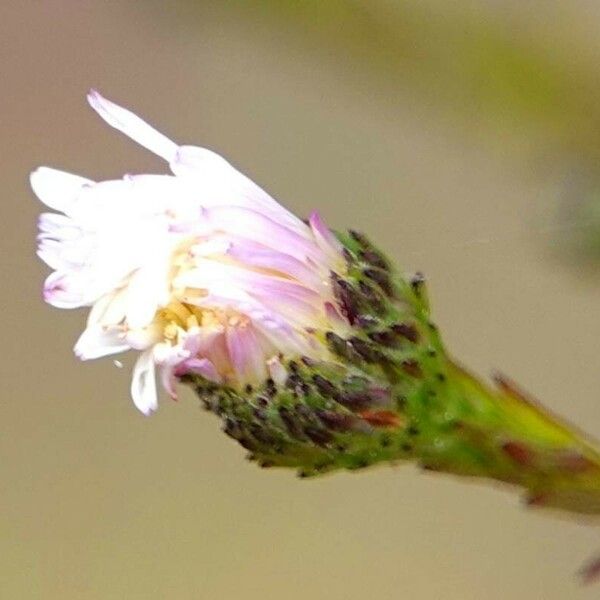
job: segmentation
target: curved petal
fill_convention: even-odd
[[[176,379],[174,369],[174,365],[166,364],[161,366],[160,375],[161,383],[163,388],[169,395],[173,400],[177,400],[177,396],[175,387],[176,383]]]
[[[152,349],[148,349],[139,356],[136,362],[133,373],[131,387],[131,396],[136,407],[145,415],[149,415],[157,409],[157,394],[155,376],[155,364],[153,358]]]
[[[306,264],[284,252],[283,249],[279,250],[268,247],[264,245],[240,239],[241,240],[232,241],[226,251],[227,254],[238,261],[242,265],[247,265],[281,273],[281,274],[297,280],[312,287],[320,287],[321,283],[321,277],[315,270],[311,270]]]
[[[325,224],[317,211],[313,211],[309,217],[309,225],[312,231],[316,241],[319,246],[328,256],[333,261],[342,261],[341,245],[335,236]]]
[[[40,232],[38,239],[74,240],[80,238],[82,234],[81,228],[77,226],[71,218],[65,215],[58,213],[42,213],[38,219],[38,228]]]
[[[323,263],[324,254],[317,245],[309,238],[292,229],[255,209],[237,206],[218,206],[206,210],[205,215],[214,228],[255,242],[264,244],[277,249],[283,250],[288,254],[301,261],[311,259],[318,264]]]
[[[306,237],[308,233],[308,228],[300,219],[286,209],[257,184],[237,169],[222,156],[206,148],[191,146],[180,146],[177,151],[176,157],[170,164],[171,171],[179,177],[191,178],[207,192],[212,191],[218,200],[212,205],[236,204],[256,209],[268,215],[278,222]]]
[[[136,142],[167,161],[173,160],[177,153],[177,145],[172,141],[129,110],[125,109],[101,96],[96,90],[91,90],[88,94],[87,98],[90,105],[106,123],[125,134]]]
[[[40,243],[36,252],[37,256],[51,268],[58,271],[66,271],[75,266],[63,257],[60,246],[55,243]]]
[[[230,357],[231,363],[239,381],[249,381],[254,382],[262,380],[266,377],[266,360],[255,331],[250,325],[236,325],[228,328],[226,338],[227,347]]]
[[[78,195],[85,186],[93,185],[94,181],[73,174],[48,167],[41,166],[30,174],[30,184],[37,197],[45,204],[49,207],[62,212],[67,212],[69,208],[75,201]]]
[[[86,328],[79,338],[74,348],[74,352],[79,359],[84,360],[89,360],[126,351],[131,348],[124,338],[121,330],[114,328],[105,328],[97,325]]]
[[[217,371],[213,363],[209,360],[205,358],[191,358],[177,366],[174,371],[175,376],[179,377],[188,373],[195,373],[214,383],[222,383],[222,378]]]
[[[83,291],[76,278],[68,272],[55,271],[47,277],[44,284],[43,295],[45,301],[55,307],[68,309],[77,308],[88,305]]]

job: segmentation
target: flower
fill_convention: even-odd
[[[163,386],[173,398],[175,379],[187,373],[199,374],[208,380],[237,388],[286,375],[281,359],[301,355],[320,357],[328,355],[323,333],[346,326],[331,289],[330,273],[346,270],[340,245],[315,211],[305,224],[219,155],[204,148],[176,144],[134,114],[91,91],[87,101],[106,122],[170,163],[171,175],[125,175],[123,179],[98,182],[44,166],[31,173],[31,185],[38,198],[55,212],[39,216],[38,256],[54,270],[44,284],[44,300],[59,308],[91,307],[86,326],[73,351],[84,361],[133,349],[141,352],[134,368],[131,391],[135,405],[146,415],[157,409],[155,366],[159,367]]]

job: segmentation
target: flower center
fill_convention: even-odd
[[[156,319],[164,339],[174,343],[178,343],[180,334],[194,328],[200,327],[207,330],[221,330],[227,327],[245,328],[249,325],[250,319],[245,315],[229,310],[201,307],[177,301],[173,301],[158,311]]]

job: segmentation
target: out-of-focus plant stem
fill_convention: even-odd
[[[508,128],[514,133],[543,133],[586,162],[600,158],[600,72],[591,59],[585,60],[580,53],[567,54],[558,49],[552,36],[531,36],[501,18],[486,18],[484,14],[470,12],[460,3],[433,6],[429,3],[338,0],[319,1],[261,0],[250,3],[234,0],[234,4],[255,18],[270,19],[287,33],[299,36],[305,46],[322,55],[337,54],[356,67],[398,89],[415,88],[431,103],[462,117],[465,124],[483,125],[504,138]],[[557,22],[558,33],[562,24]]]

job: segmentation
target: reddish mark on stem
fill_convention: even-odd
[[[547,500],[547,494],[543,493],[537,493],[528,496],[526,500],[528,506],[535,507],[540,507],[545,505]]]
[[[422,370],[419,364],[416,360],[410,359],[401,363],[401,366],[405,373],[413,377],[418,378],[422,378],[423,374]]]
[[[507,441],[502,446],[502,450],[515,462],[521,466],[531,466],[534,458],[534,452],[524,444],[520,442],[512,441]]]
[[[568,451],[559,455],[559,465],[572,473],[582,473],[594,467],[594,463],[577,451]]]
[[[371,425],[375,427],[397,427],[401,425],[401,420],[398,414],[392,411],[382,410],[384,411],[364,411],[360,413],[360,416]]]

